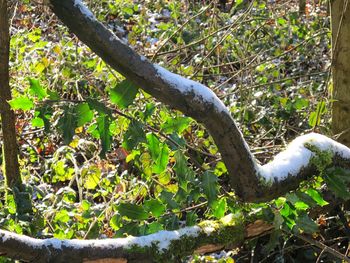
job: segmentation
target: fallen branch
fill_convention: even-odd
[[[96,240],[79,240],[37,239],[0,230],[0,252],[4,255],[13,259],[18,259],[33,262],[81,262],[108,259],[112,262],[177,262],[183,257],[191,254],[195,251],[198,253],[205,253],[225,248],[239,245],[247,238],[251,238],[268,232],[274,227],[260,220],[253,223],[249,224],[239,215],[233,215],[231,214],[217,221],[204,221],[197,226],[189,227],[174,231],[162,231],[147,236],[110,239]]]

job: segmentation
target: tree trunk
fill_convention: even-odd
[[[333,87],[333,104],[332,127],[334,135],[339,135],[338,141],[343,144],[350,146],[350,8],[347,0],[333,0],[331,3],[331,19],[332,41],[332,65]]]
[[[18,151],[16,138],[15,121],[15,116],[7,101],[11,99],[11,92],[9,82],[9,45],[10,40],[9,29],[7,0],[0,0],[0,112],[2,123],[3,145],[3,161],[4,167],[3,169],[7,187],[11,188],[21,185],[21,180],[18,161]]]

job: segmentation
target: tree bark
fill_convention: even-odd
[[[301,165],[294,167],[288,163],[284,166],[276,165],[280,162],[285,163],[288,156],[281,155],[283,159],[278,158],[271,163],[261,167],[253,157],[241,133],[238,129],[230,113],[220,100],[208,87],[174,74],[159,66],[153,64],[137,53],[123,42],[94,17],[90,10],[78,0],[49,0],[50,6],[53,11],[74,34],[114,69],[118,71],[135,84],[162,102],[178,110],[200,122],[207,128],[217,145],[230,176],[231,185],[239,197],[245,201],[263,201],[270,200],[298,187],[299,183],[312,175],[315,168],[311,161],[312,153],[306,149],[304,144],[310,143],[320,147],[318,142],[327,144],[334,155],[334,165],[339,164],[345,167],[349,167],[350,149],[334,142],[327,137],[315,134],[311,134],[296,141],[288,154],[295,157]],[[305,157],[296,155],[299,151],[304,153]]]
[[[334,134],[339,136],[338,141],[343,144],[350,146],[350,6],[347,0],[332,0],[331,3],[331,20],[332,42],[332,66],[333,88],[333,101],[332,128]]]
[[[255,163],[251,154],[242,136],[228,110],[210,89],[198,83],[189,81],[188,79],[182,78],[178,81],[174,81],[178,76],[173,76],[165,70],[155,66],[124,43],[101,23],[97,21],[91,12],[78,1],[70,0],[51,0],[50,4],[53,11],[74,34],[83,42],[88,46],[107,63],[135,84],[162,102],[165,103],[204,124],[210,133],[218,147],[229,172],[230,172],[232,185],[236,189],[236,193],[246,199],[254,199],[254,196],[260,195],[260,191],[258,179],[255,175]],[[209,95],[205,98],[203,94]],[[181,92],[184,90],[188,92]]]
[[[10,41],[8,17],[8,9],[6,0],[0,0],[0,112],[2,124],[3,144],[3,155],[4,173],[7,187],[12,188],[21,184],[21,180],[18,161],[18,152],[16,136],[15,121],[15,115],[7,101],[11,99],[11,91],[9,83],[9,47]]]
[[[257,220],[250,223],[247,218],[231,214],[218,221],[205,221],[201,225],[182,229],[174,231],[162,231],[147,236],[97,240],[79,240],[37,239],[0,230],[0,250],[1,254],[13,259],[17,259],[32,262],[60,262],[64,263],[68,262],[72,263],[79,262],[122,262],[126,263],[139,262],[181,262],[181,258],[194,253],[205,253],[217,251],[229,247],[236,247],[246,240],[267,233],[273,229],[273,226],[261,220]]]

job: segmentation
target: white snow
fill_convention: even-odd
[[[347,147],[323,135],[315,133],[311,133],[298,137],[289,144],[286,149],[274,157],[273,161],[270,162],[262,166],[258,165],[258,172],[262,177],[268,181],[275,180],[283,180],[290,175],[295,176],[300,170],[302,168],[307,166],[312,156],[315,154],[305,147],[305,144],[309,144],[314,146],[323,151],[328,150],[335,154],[336,154],[343,158],[350,158],[350,149]]]
[[[157,71],[157,75],[164,81],[170,84],[174,88],[181,92],[181,93],[186,95],[191,93],[195,95],[194,100],[214,105],[215,109],[219,112],[225,112],[229,113],[228,110],[221,100],[217,97],[215,93],[207,87],[199,83],[192,80],[187,79],[181,76],[171,72],[162,67],[158,65],[154,65]]]
[[[193,237],[197,237],[202,229],[196,225],[192,227],[186,227],[178,230],[172,231],[160,231],[154,234],[143,236],[137,237],[131,236],[124,238],[105,239],[95,240],[80,240],[76,239],[70,240],[61,240],[54,238],[44,240],[36,239],[26,236],[20,235],[6,231],[0,229],[0,240],[4,242],[9,239],[15,239],[23,241],[28,245],[34,247],[52,246],[56,249],[62,249],[62,246],[69,247],[76,249],[87,247],[101,247],[99,248],[107,247],[111,249],[123,247],[124,248],[130,248],[134,245],[141,247],[149,247],[153,245],[151,244],[158,246],[160,254],[167,249],[173,240],[177,240],[184,236]]]
[[[215,231],[215,227],[213,226],[209,226],[211,225],[207,226],[206,226],[202,228],[204,232],[208,235],[209,235],[213,232]]]
[[[83,2],[79,0],[75,0],[74,2],[74,6],[78,7],[83,14],[88,18],[91,20],[95,20],[95,17],[91,11],[85,6]]]
[[[76,240],[78,239],[70,240],[64,240],[62,245],[75,248],[80,248],[86,246],[91,246],[115,248],[122,247],[126,248],[130,248],[134,245],[141,247],[149,247],[153,244],[158,246],[160,252],[168,248],[171,243],[171,241],[179,239],[184,236],[193,237],[197,237],[201,230],[197,225],[192,227],[186,227],[178,230],[172,231],[160,231],[154,234],[143,236],[137,237],[131,236],[124,238],[107,239],[95,240]]]

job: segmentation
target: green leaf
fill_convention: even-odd
[[[76,121],[75,110],[73,106],[64,106],[63,111],[63,113],[58,121],[58,127],[59,129],[62,133],[64,141],[65,144],[69,144],[71,141],[75,133],[75,129],[77,128]]]
[[[30,88],[30,93],[35,96],[37,96],[40,101],[48,95],[45,89],[40,85],[39,80],[35,79],[29,78]]]
[[[225,214],[227,210],[227,203],[225,198],[222,198],[218,200],[213,202],[211,206],[213,213],[214,216],[218,219],[222,218]]]
[[[309,121],[309,125],[312,127],[318,126],[321,122],[321,118],[323,114],[327,112],[325,101],[320,101],[317,105],[316,111],[315,111],[310,114]]]
[[[150,212],[153,216],[157,218],[157,217],[162,216],[166,209],[166,207],[160,200],[152,199],[153,200],[148,200],[144,202],[144,207],[146,211]]]
[[[146,235],[158,232],[159,231],[163,230],[163,226],[158,222],[153,222],[149,224],[148,223],[147,228]]]
[[[86,200],[82,200],[81,205],[81,206],[84,211],[88,211],[90,209],[91,205],[91,203],[90,202]]]
[[[174,132],[181,133],[188,127],[191,121],[191,119],[187,117],[176,117],[174,118],[168,118],[164,124],[162,125],[161,126],[162,131],[169,134]]]
[[[116,231],[116,230],[120,230],[119,229],[122,225],[121,220],[122,222],[121,217],[119,214],[115,214],[111,219],[110,221],[110,225],[112,228],[112,229]]]
[[[125,133],[124,135],[124,139],[122,145],[125,149],[129,151],[135,148],[138,144],[142,142],[146,142],[146,138],[145,134],[143,130],[143,127],[141,123],[137,121],[132,121],[129,125],[128,129]]]
[[[174,194],[170,192],[163,190],[160,195],[159,198],[164,202],[162,203],[166,203],[168,208],[171,209],[179,208],[178,207],[179,205],[177,203],[174,199]]]
[[[55,221],[61,222],[63,223],[67,223],[70,219],[69,215],[67,210],[63,209],[56,213],[54,220]]]
[[[149,150],[151,154],[152,159],[155,161],[156,161],[159,155],[160,149],[160,142],[156,135],[153,133],[149,133],[145,135],[147,136],[146,137],[148,145],[147,145]]]
[[[112,141],[112,137],[110,133],[109,126],[110,128],[110,119],[108,115],[100,115],[96,120],[98,126],[97,127],[101,143],[102,148],[100,154],[101,157],[104,158],[106,157],[106,153],[110,148]]]
[[[163,172],[167,167],[169,160],[169,155],[170,151],[167,145],[167,144],[163,143],[161,147],[159,153],[159,154],[154,166],[153,167],[153,172],[157,174],[159,174]]]
[[[90,109],[94,109],[95,110],[101,115],[105,114],[106,115],[110,115],[111,117],[112,113],[111,110],[107,107],[101,102],[100,103],[97,99],[91,98],[87,98],[86,100],[89,105]]]
[[[187,160],[186,159],[182,151],[178,150],[179,151],[176,151],[174,156],[176,161],[176,162],[173,168],[176,173],[177,179],[178,177],[179,184],[183,189],[187,191],[187,187],[188,183],[193,181],[194,179],[194,173],[188,166]]]
[[[50,131],[51,125],[51,120],[50,120],[53,113],[53,111],[50,105],[43,105],[42,107],[36,108],[35,115],[37,118],[41,118],[44,124],[44,126],[45,132],[46,132]]]
[[[31,122],[32,126],[35,127],[44,127],[45,124],[42,118],[38,117],[36,117],[32,119]]]
[[[341,178],[337,176],[337,174],[336,170],[332,170],[331,173],[328,169],[324,178],[328,188],[333,191],[336,196],[345,200],[347,200],[350,198],[350,194],[348,190],[347,185]]]
[[[134,100],[138,91],[138,89],[134,84],[127,80],[121,81],[123,82],[118,83],[116,87],[110,90],[110,98],[112,102],[122,108],[125,108],[131,104]]]
[[[18,97],[9,101],[9,103],[12,109],[15,110],[21,110],[26,111],[32,109],[34,106],[34,104],[32,100],[26,96],[21,96],[19,97]]]
[[[144,209],[143,207],[135,204],[125,203],[123,203],[118,206],[118,213],[119,211],[120,215],[125,216],[131,219],[140,220],[144,220],[148,218],[148,214]]]
[[[207,171],[202,175],[202,179],[201,186],[203,190],[203,191],[207,198],[209,203],[210,204],[217,199],[218,190],[218,186],[217,181],[218,180],[217,176],[209,171]]]
[[[186,215],[186,226],[192,226],[196,224],[198,217],[196,213],[197,212],[191,211],[189,212],[187,212]]]
[[[91,111],[88,103],[80,103],[82,104],[78,104],[75,109],[77,118],[77,126],[80,127],[89,122],[93,119],[93,111]]]
[[[329,203],[323,199],[323,198],[320,194],[319,192],[314,189],[313,189],[310,188],[305,191],[318,205],[323,206],[328,205]]]
[[[308,215],[303,213],[303,214],[298,216],[295,221],[297,226],[301,229],[306,233],[311,234],[319,231],[318,226]]]
[[[99,182],[101,178],[101,170],[96,166],[92,166],[88,168],[84,168],[82,172],[82,177],[84,181],[84,187],[91,190],[95,189]]]

